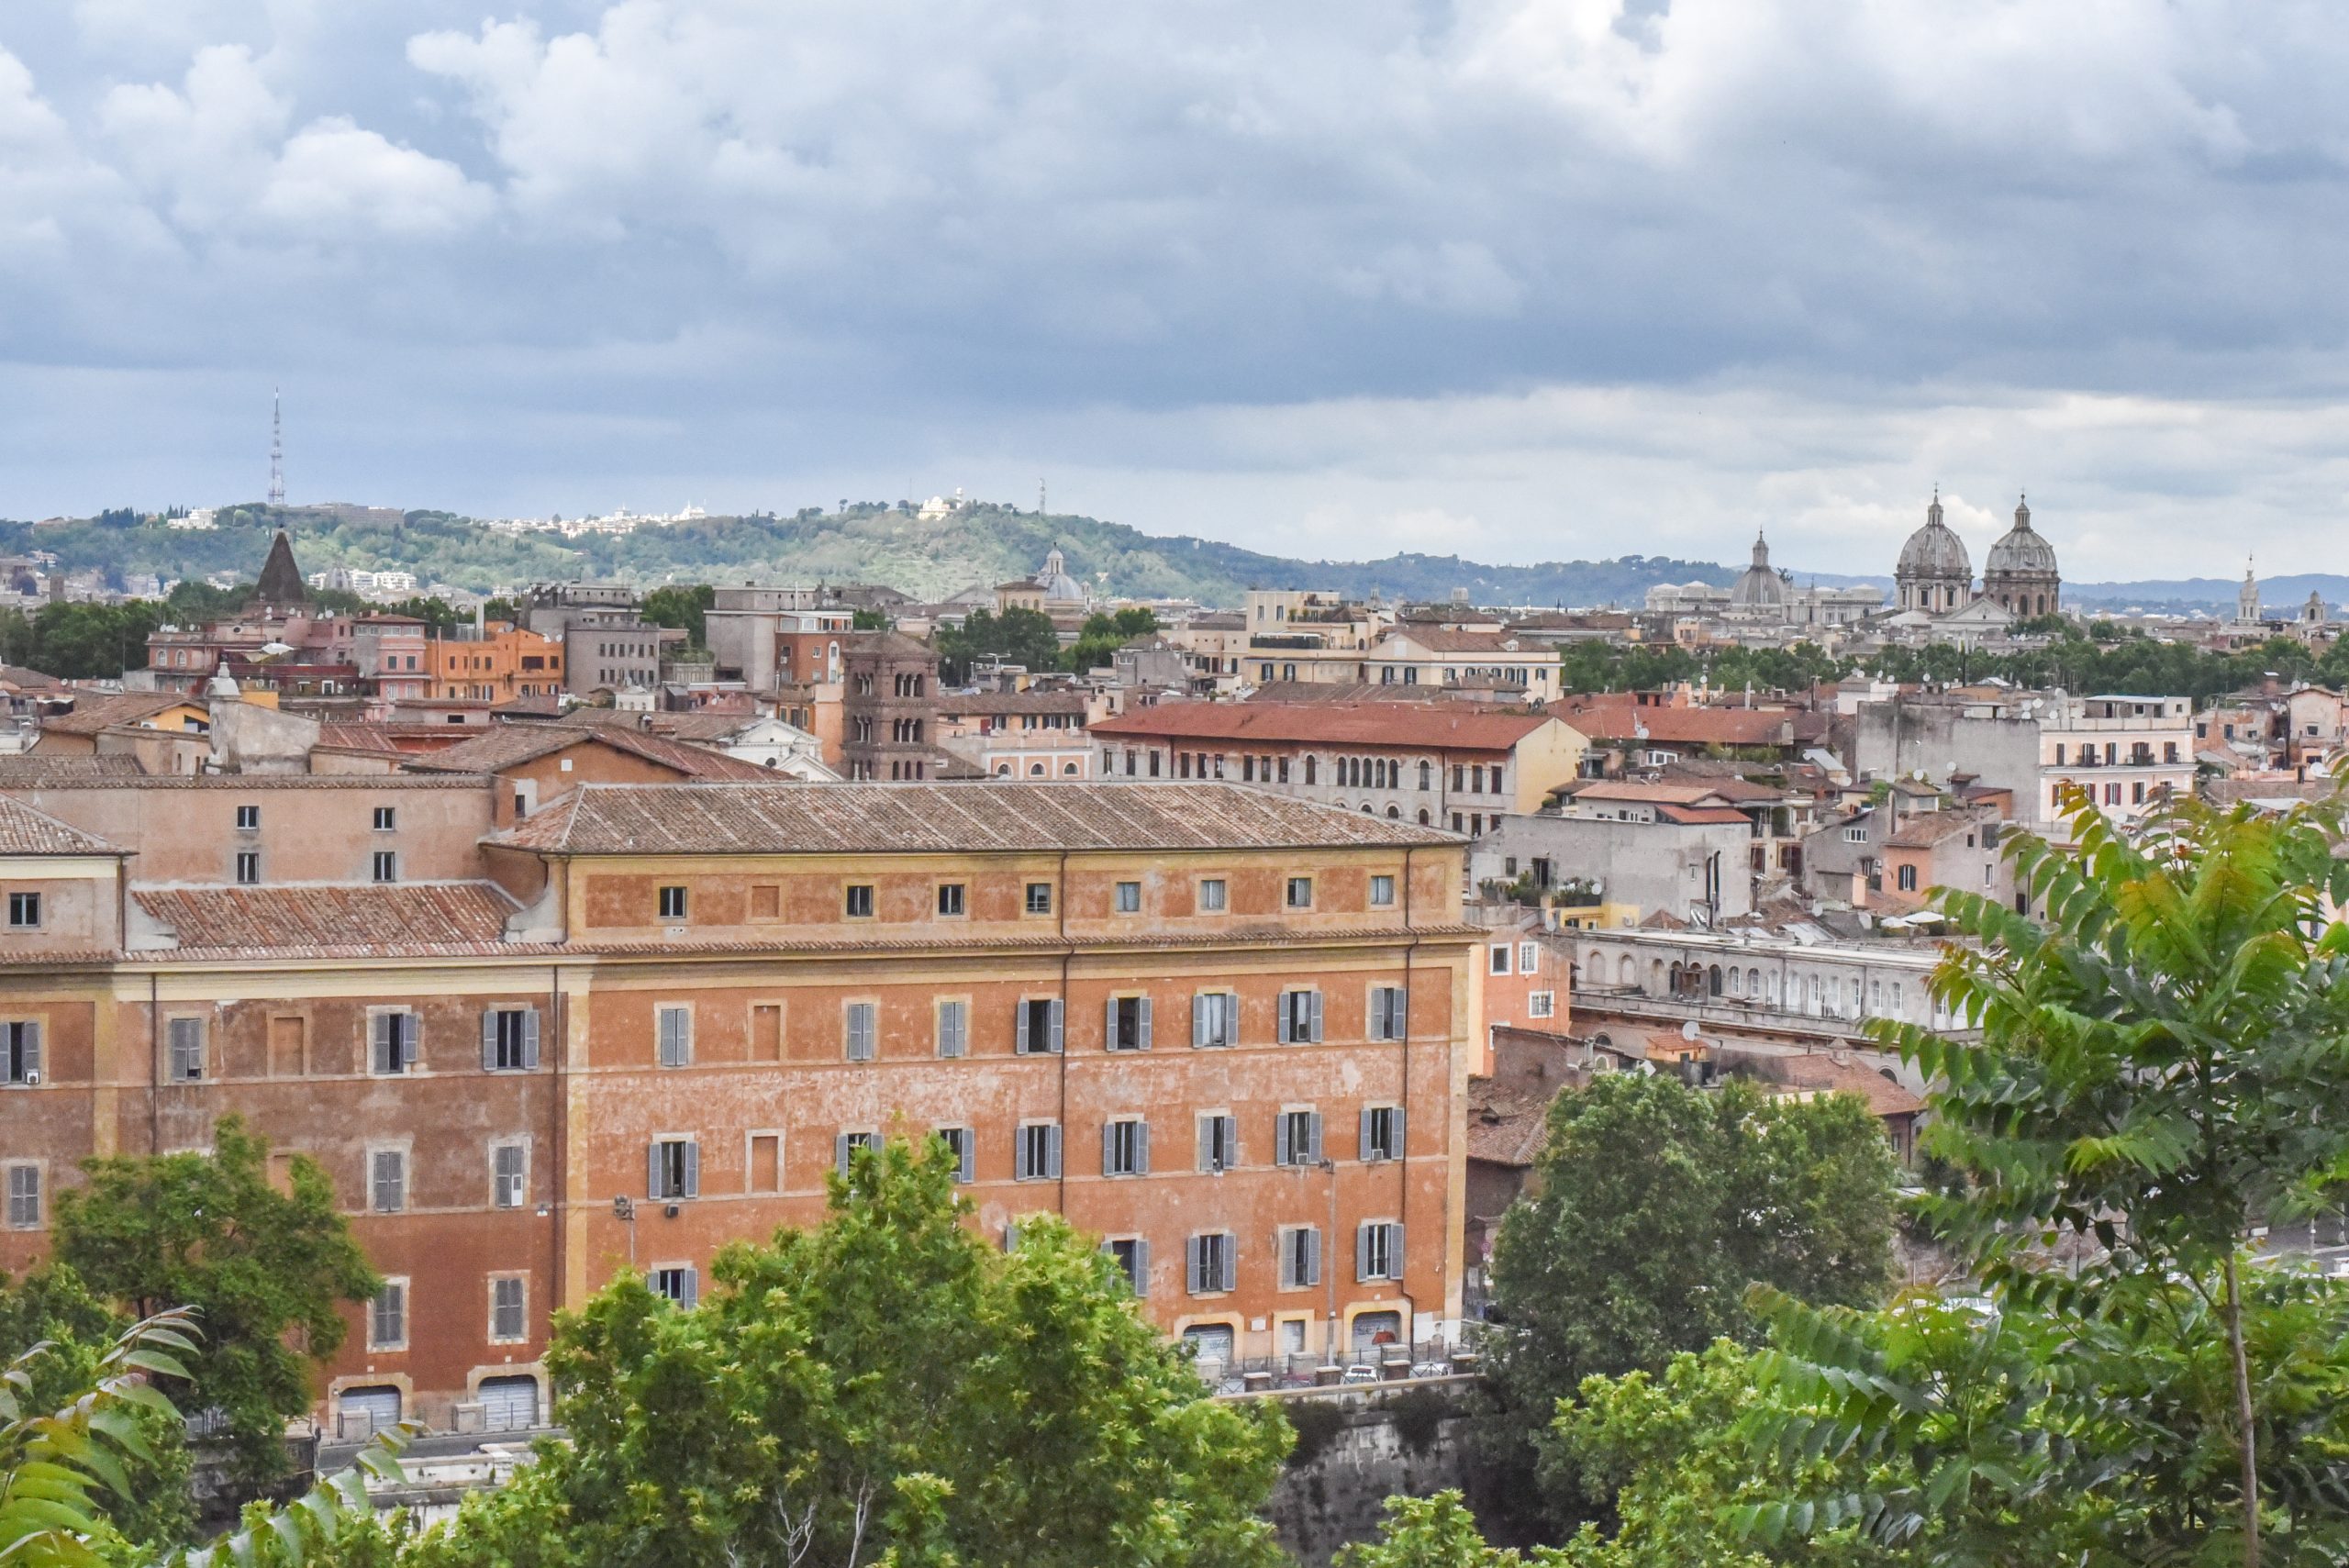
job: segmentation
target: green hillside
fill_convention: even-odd
[[[213,531],[175,530],[125,513],[42,527],[0,521],[0,554],[37,549],[55,553],[66,569],[199,578],[214,573],[255,573],[275,526],[290,528],[303,569],[409,570],[420,580],[487,593],[546,580],[614,578],[650,586],[667,582],[792,584],[875,581],[927,600],[1035,572],[1049,549],[1061,548],[1071,573],[1116,595],[1193,597],[1212,606],[1235,606],[1248,587],[1319,588],[1392,599],[1444,600],[1460,589],[1477,604],[1585,606],[1635,603],[1647,586],[1667,581],[1730,582],[1732,573],[1713,564],[1639,556],[1516,567],[1482,565],[1455,557],[1405,554],[1370,562],[1305,562],[1191,537],[1153,537],[1118,523],[983,506],[938,520],[880,506],[851,506],[845,513],[713,517],[607,536],[505,535],[446,512],[362,513],[357,509],[225,507]]]

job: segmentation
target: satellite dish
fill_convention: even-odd
[[[1698,1027],[1696,1020],[1691,1019],[1685,1021],[1681,1030],[1681,1036],[1685,1040],[1695,1041],[1698,1037]]]

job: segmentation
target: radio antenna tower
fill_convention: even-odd
[[[283,507],[285,500],[283,455],[281,403],[278,389],[273,387],[273,422],[270,455],[270,478],[267,502],[273,507]]]
[[[1047,514],[1047,490],[1045,481],[1040,477],[1039,484],[1039,506],[1038,510],[1040,517]]]

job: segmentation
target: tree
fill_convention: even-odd
[[[1060,648],[1052,619],[1041,612],[1014,606],[997,614],[983,608],[972,610],[962,628],[942,628],[934,639],[941,658],[941,678],[952,684],[965,681],[977,660],[991,656],[1037,671],[1057,668]]]
[[[1272,1568],[1282,1560],[1257,1512],[1291,1439],[1276,1410],[1217,1403],[1186,1362],[1135,1310],[1116,1262],[1055,1217],[1028,1217],[1008,1255],[974,1233],[954,1187],[956,1159],[934,1138],[918,1151],[900,1141],[856,1154],[848,1177],[831,1176],[831,1215],[819,1229],[725,1250],[697,1306],[680,1309],[626,1276],[560,1324],[549,1358],[568,1436],[500,1494],[471,1500],[451,1530],[424,1544],[425,1563],[495,1562],[523,1568],[638,1563],[823,1564],[1008,1562],[1059,1568],[1152,1564]]]
[[[891,624],[885,614],[879,609],[867,607],[857,607],[852,611],[852,629],[857,631],[874,631],[889,629]]]
[[[239,1474],[250,1483],[271,1480],[284,1470],[283,1426],[313,1407],[312,1363],[331,1357],[346,1337],[342,1305],[369,1301],[381,1287],[337,1210],[330,1181],[314,1161],[298,1154],[289,1163],[284,1193],[269,1178],[269,1142],[229,1116],[216,1124],[212,1151],[100,1158],[86,1162],[87,1184],[60,1192],[57,1206],[54,1251],[100,1296],[117,1301],[139,1319],[176,1307],[194,1308],[206,1334],[183,1397],[192,1409],[219,1411]]]
[[[1423,1499],[1399,1495],[1387,1497],[1378,1541],[1347,1546],[1335,1556],[1334,1568],[1563,1568],[1567,1560],[1553,1550],[1538,1549],[1530,1560],[1514,1551],[1489,1548],[1457,1491],[1447,1490]]]
[[[644,619],[659,627],[685,629],[691,647],[705,648],[706,614],[714,605],[716,589],[710,584],[666,585],[645,593],[639,611]]]
[[[2065,851],[2029,835],[2011,841],[2018,880],[2050,914],[2045,929],[1979,895],[1945,890],[1937,902],[1977,948],[1951,946],[1932,979],[1936,996],[1960,1017],[1980,1020],[1979,1041],[1944,1039],[1917,1026],[1872,1025],[1942,1084],[1930,1148],[1972,1179],[1963,1190],[1930,1200],[1926,1213],[2016,1307],[2078,1315],[2096,1286],[2143,1293],[2143,1281],[2181,1281],[2201,1297],[2228,1345],[2242,1562],[2257,1568],[2266,1495],[2257,1445],[2258,1410],[2239,1248],[2254,1221],[2303,1209],[2349,1178],[2349,933],[2330,913],[2349,896],[2349,865],[2334,857],[2345,806],[2341,794],[2274,816],[2177,799],[2125,836],[2074,788],[2065,807],[2075,847]],[[2082,1282],[2049,1273],[2036,1244],[2048,1234],[2091,1243],[2101,1254]]]
[[[1775,1100],[1742,1078],[1700,1090],[1667,1073],[1604,1075],[1553,1102],[1548,1140],[1535,1164],[1534,1195],[1508,1212],[1495,1251],[1496,1303],[1516,1332],[1502,1340],[1496,1370],[1510,1407],[1539,1428],[1587,1376],[1662,1368],[1675,1352],[1700,1350],[1719,1338],[1754,1339],[1758,1328],[1742,1305],[1748,1284],[1764,1281],[1807,1301],[1870,1306],[1881,1298],[1890,1276],[1895,1164],[1880,1126],[1856,1095]],[[1543,1492],[1555,1517],[1572,1520],[1585,1510],[1580,1488],[1553,1466]]]

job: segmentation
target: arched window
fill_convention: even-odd
[[[1658,959],[1651,961],[1649,990],[1652,994],[1662,994],[1665,989],[1665,968],[1663,961]]]
[[[1371,803],[1365,801],[1360,808],[1364,815],[1374,815],[1374,808]]]
[[[1733,966],[1726,972],[1726,983],[1727,994],[1732,997],[1742,997],[1743,994],[1742,989],[1742,972]]]
[[[1011,769],[1009,763],[998,763],[996,769],[996,776],[1002,778],[1008,778],[1011,776]]]
[[[1627,989],[1635,984],[1635,964],[1633,959],[1627,954],[1620,957],[1619,963],[1619,983]]]
[[[1424,791],[1431,788],[1431,763],[1425,759],[1419,762],[1419,789]]]
[[[1707,987],[1709,995],[1719,998],[1723,993],[1723,974],[1720,966],[1714,964],[1709,967],[1707,975]]]
[[[1308,753],[1304,760],[1304,783],[1308,785],[1316,784],[1318,768],[1316,756]]]
[[[1605,973],[1603,955],[1598,950],[1593,949],[1588,952],[1583,971],[1591,984],[1605,984]]]
[[[1895,980],[1891,986],[1891,1009],[1895,1016],[1900,1015],[1903,1004],[1902,984]]]
[[[1063,776],[1075,776],[1079,771],[1078,766],[1075,762],[1072,762],[1063,764]]]
[[[1747,986],[1746,993],[1750,999],[1759,1000],[1762,995],[1762,975],[1757,967],[1747,972]]]
[[[1400,816],[1399,806],[1390,804],[1386,808],[1386,815],[1389,819],[1399,819]]]
[[[1684,975],[1683,965],[1675,960],[1669,967],[1668,976],[1670,994],[1676,995],[1683,990]]]
[[[1417,817],[1418,824],[1421,826],[1430,826],[1431,822],[1431,813],[1427,808],[1423,807],[1418,811]]]

